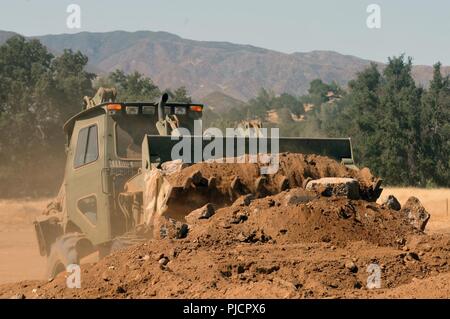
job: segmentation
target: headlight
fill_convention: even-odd
[[[137,115],[139,112],[139,107],[135,106],[126,106],[126,114],[129,115]]]
[[[186,107],[175,107],[175,114],[178,115],[185,115],[186,113]]]
[[[153,106],[143,106],[142,109],[142,114],[147,115],[151,115],[155,114],[155,107]]]

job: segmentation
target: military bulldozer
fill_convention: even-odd
[[[187,157],[191,163],[211,160],[202,152],[212,141],[239,157],[236,145],[242,142],[246,154],[252,141],[252,136],[234,136],[212,137],[198,133],[173,134],[180,131],[195,132],[195,122],[202,119],[203,105],[192,103],[176,103],[168,101],[168,95],[164,94],[158,102],[115,102],[116,90],[101,89],[93,99],[85,98],[85,106],[82,111],[71,118],[64,125],[67,157],[63,182],[58,196],[34,222],[41,256],[48,256],[47,276],[51,278],[65,270],[69,264],[79,264],[81,258],[95,252],[101,257],[117,249],[154,236],[159,218],[169,218],[181,223],[187,213],[208,203],[211,199],[202,195],[202,188],[198,188],[195,196],[185,192],[185,185],[174,185],[165,178],[164,170],[186,164]],[[278,152],[291,152],[324,155],[343,162],[347,165],[354,165],[350,139],[290,138],[278,138]],[[190,149],[177,153],[172,151],[183,137],[192,140]],[[206,188],[215,181],[210,180],[200,181]],[[264,142],[270,147],[272,140],[267,138]],[[257,136],[259,143],[263,137]]]

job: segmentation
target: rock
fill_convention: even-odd
[[[181,239],[186,237],[189,231],[189,229],[188,225],[175,220],[171,218],[162,218],[159,225],[159,230],[158,234],[160,239],[168,238],[171,239],[175,238],[176,239]]]
[[[315,198],[315,197],[314,193],[311,193],[300,188],[296,188],[296,189],[291,190],[287,196],[285,198],[286,205],[295,205],[309,202],[310,201]]]
[[[417,253],[413,252],[409,252],[404,256],[403,260],[406,262],[410,262],[419,261],[420,259]]]
[[[359,185],[358,181],[352,178],[327,177],[309,181],[306,186],[306,190],[320,193],[323,196],[339,196],[346,197],[350,199],[360,199],[359,190]]]
[[[420,202],[416,197],[410,197],[406,202],[404,206],[401,210],[402,213],[406,214],[406,215],[410,222],[413,226],[421,231],[424,231],[425,227],[430,218],[430,214],[428,213]]]
[[[357,281],[355,282],[354,283],[354,288],[357,289],[361,289],[362,287],[362,286],[361,282]]]
[[[307,184],[312,180],[314,180],[310,177],[308,177],[304,179],[302,183],[302,188],[305,189],[306,189]]]
[[[116,288],[116,292],[119,293],[121,293],[122,294],[127,292],[125,288],[123,286],[119,286]]]
[[[241,232],[240,232],[237,237],[237,239],[241,242],[245,242],[247,240],[248,236],[246,236]]]
[[[25,295],[20,293],[18,294],[13,295],[10,299],[26,299]]]
[[[245,272],[245,268],[244,265],[238,265],[237,269],[237,273],[240,274],[244,273]]]
[[[163,257],[157,262],[162,266],[168,265],[166,264],[169,262],[169,258],[165,257]]]
[[[158,261],[163,258],[165,257],[164,253],[156,253],[154,256],[155,260]]]
[[[181,159],[177,159],[179,160],[168,161],[161,164],[161,167],[164,173],[168,175],[174,173],[181,171],[184,168],[188,166],[188,164],[184,163],[183,163]]]
[[[255,243],[259,242],[264,243],[268,242],[272,239],[271,236],[266,235],[263,230],[256,230],[248,234],[240,233],[238,234],[237,238],[240,242]]]
[[[191,212],[186,216],[185,215],[185,220],[190,224],[195,224],[195,222],[201,219],[208,219],[215,214],[215,210],[212,204],[208,203],[202,207],[195,210]]]
[[[233,203],[233,206],[249,206],[251,203],[255,198],[256,197],[252,194],[248,194],[240,197]]]
[[[186,238],[189,231],[188,225],[184,224],[182,224],[176,235],[176,238],[179,239]]]
[[[230,223],[234,224],[238,224],[247,220],[248,218],[249,217],[245,214],[243,213],[239,213],[235,216],[234,216],[230,222]]]
[[[352,273],[356,273],[358,270],[358,268],[356,264],[352,261],[347,261],[345,264],[345,268],[346,268],[352,272]]]
[[[401,209],[401,206],[399,202],[394,195],[389,195],[385,202],[382,204],[390,209],[398,211]]]
[[[232,275],[232,265],[226,264],[219,266],[219,272],[220,272],[222,276],[227,277],[231,277]]]
[[[105,270],[102,274],[101,277],[103,281],[107,282],[111,280],[111,278],[113,271],[110,269]]]
[[[274,265],[270,267],[268,266],[264,266],[256,267],[255,271],[258,273],[263,274],[270,274],[274,272],[277,272],[280,268],[280,266],[278,265]]]
[[[170,256],[175,258],[176,257],[179,255],[179,250],[176,248],[174,248],[170,250],[169,255]]]
[[[419,261],[420,259],[418,254],[414,252],[410,252],[406,255],[408,256],[412,259]]]

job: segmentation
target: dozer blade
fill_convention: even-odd
[[[179,137],[150,135],[146,135],[143,142],[143,160],[146,156],[148,161],[147,165],[157,162],[161,163],[174,160],[182,159],[188,159],[188,163],[194,163],[227,157],[238,157],[246,154],[271,153],[275,154],[285,152],[307,154],[315,154],[329,157],[343,163],[348,166],[353,166],[353,156],[351,142],[350,138],[303,138],[281,137],[274,140],[270,138],[256,137],[219,137],[185,136]],[[186,147],[182,148],[180,152],[173,152],[177,144],[185,142]],[[209,150],[214,146],[219,148],[222,152],[203,152],[209,145]]]
[[[351,142],[349,138],[335,138],[331,139],[317,138],[280,138],[276,141],[269,138],[235,137],[210,137],[188,136],[178,137],[145,135],[142,147],[142,172],[144,176],[144,188],[143,192],[144,206],[144,219],[146,224],[154,229],[157,234],[160,227],[161,217],[170,218],[183,222],[186,214],[208,203],[212,203],[216,208],[231,204],[238,196],[250,193],[260,196],[265,193],[276,193],[285,189],[286,185],[301,182],[295,180],[295,176],[283,176],[283,172],[264,176],[258,172],[254,173],[255,178],[248,181],[241,180],[239,176],[245,176],[251,171],[262,167],[255,164],[206,164],[199,168],[193,166],[184,171],[188,178],[180,180],[179,175],[173,173],[182,169],[182,163],[186,162],[191,164],[215,159],[230,158],[236,159],[245,155],[288,153],[314,154],[326,156],[349,166],[353,165]],[[235,165],[231,167],[223,166],[228,171],[218,176],[210,176],[201,172],[201,168],[218,167],[213,165]],[[304,161],[301,156],[296,161]],[[170,170],[163,166],[171,166]]]

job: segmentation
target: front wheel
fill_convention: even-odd
[[[79,264],[81,258],[92,252],[92,247],[85,237],[81,234],[77,233],[70,233],[59,237],[56,240],[52,245],[47,260],[47,268],[46,273],[49,280],[54,278],[58,274],[66,270],[67,266],[71,264]]]

